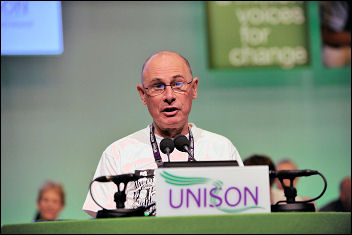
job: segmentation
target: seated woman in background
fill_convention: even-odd
[[[65,193],[63,187],[60,183],[58,183],[51,181],[46,181],[42,186],[40,189],[37,200],[37,207],[38,211],[35,218],[32,222],[40,221],[44,221],[57,220],[58,217],[60,212],[61,212],[65,205]]]

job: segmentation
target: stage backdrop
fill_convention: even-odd
[[[315,203],[320,207],[338,196],[338,184],[343,177],[351,174],[351,109],[350,68],[327,69],[322,65],[318,7],[317,2],[309,2],[307,6],[308,49],[310,54],[309,64],[291,69],[275,68],[210,69],[209,62],[206,2],[62,2],[64,52],[59,56],[1,56],[1,224],[30,222],[35,214],[35,204],[39,186],[47,179],[62,182],[67,196],[67,204],[61,215],[60,219],[86,219],[90,217],[80,210],[87,195],[89,182],[92,178],[102,152],[112,142],[147,126],[151,121],[147,108],[141,103],[136,87],[140,79],[142,65],[148,56],[160,50],[172,50],[180,53],[190,60],[194,75],[199,78],[198,99],[194,100],[190,121],[200,127],[228,137],[237,148],[243,160],[251,154],[267,154],[276,162],[283,158],[292,158],[301,169],[313,169],[319,171],[327,177],[328,185],[325,195]],[[319,176],[301,177],[297,190],[302,196],[313,197],[318,196],[324,185]]]

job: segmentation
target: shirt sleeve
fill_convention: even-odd
[[[243,167],[244,165],[241,159],[240,155],[238,151],[234,145],[227,137],[221,136],[222,137],[218,139],[224,144],[219,145],[220,147],[221,145],[224,150],[224,154],[229,157],[227,159],[236,160],[238,164],[238,166]]]
[[[242,161],[239,153],[235,147],[233,146],[234,149],[233,154],[233,159],[237,161],[239,166],[241,167],[245,166],[244,165]]]
[[[239,153],[236,148],[232,143],[233,142],[229,141],[230,147],[231,157],[232,159],[237,161],[238,165],[241,167],[245,166],[244,165],[242,161]]]
[[[106,209],[116,209],[116,205],[114,201],[114,195],[117,190],[117,186],[112,182],[95,182],[91,184],[91,192],[95,200],[94,201],[89,191],[87,195],[82,210],[88,214],[93,217],[96,217],[97,211],[102,210],[102,208],[96,204],[98,203]],[[93,179],[94,179],[100,176],[118,175],[119,173],[117,160],[119,156],[113,156],[119,153],[110,154],[108,151],[104,151],[101,157],[99,162],[95,173]]]

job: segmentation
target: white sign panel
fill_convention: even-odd
[[[271,211],[268,166],[247,166],[245,167],[206,167],[184,168],[159,168],[155,170],[156,190],[156,216],[197,215],[216,214],[239,213],[265,213]]]

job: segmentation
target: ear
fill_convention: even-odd
[[[144,89],[142,85],[140,84],[138,84],[137,87],[137,89],[140,95],[142,101],[145,106],[146,104],[146,94]]]
[[[196,76],[193,80],[192,85],[193,94],[192,95],[192,99],[196,99],[197,97],[197,93],[198,79]]]

